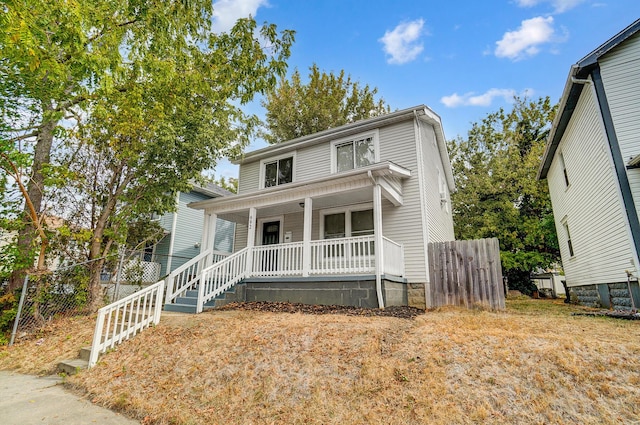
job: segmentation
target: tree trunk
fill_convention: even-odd
[[[43,113],[44,122],[39,130],[34,148],[34,158],[32,166],[32,174],[27,185],[27,194],[38,216],[42,215],[42,202],[44,195],[44,181],[45,177],[42,172],[43,166],[49,163],[54,136],[54,131],[59,121],[47,117],[54,108],[50,103],[45,106]],[[37,227],[31,217],[29,206],[25,201],[23,216],[25,224],[18,234],[18,241],[17,245],[21,258],[25,258],[30,266],[14,270],[9,279],[8,292],[12,292],[21,286],[27,271],[34,263],[28,259],[33,255],[34,242],[37,236]],[[44,255],[46,248],[46,241],[41,241],[41,245],[37,264],[39,268],[44,268]]]

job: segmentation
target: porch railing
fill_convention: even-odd
[[[404,276],[404,252],[403,245],[393,241],[383,236],[383,273],[398,276]]]
[[[330,239],[311,241],[311,268],[310,273],[315,274],[368,273],[375,271],[374,235],[357,237]]]
[[[251,269],[253,276],[285,276],[300,275],[303,270],[303,242],[294,242],[284,244],[257,246],[253,248],[253,260]]]
[[[198,297],[197,312],[201,312],[207,302],[229,289],[244,278],[251,277],[284,276],[301,276],[305,273],[303,261],[304,242],[293,242],[283,244],[259,246],[244,249],[219,260],[206,267],[212,252],[204,252],[176,270],[167,277],[167,288],[166,303],[171,303],[177,297],[190,289],[198,288]],[[310,261],[308,273],[314,275],[330,275],[368,273],[376,273],[375,254],[375,237],[372,235],[310,241]],[[382,273],[404,276],[404,261],[403,246],[387,238],[383,238],[383,255]]]
[[[144,329],[159,322],[162,308],[162,298],[165,282],[163,280],[100,309],[98,313],[91,349],[88,368],[95,365],[100,354],[128,339]]]
[[[216,251],[206,250],[176,269],[168,275],[166,279],[167,287],[165,298],[165,303],[170,303],[178,297],[184,295],[187,290],[195,289],[198,282],[199,276],[206,267],[210,265],[218,262],[229,256],[229,254]]]

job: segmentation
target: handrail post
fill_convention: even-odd
[[[205,274],[206,274],[205,270],[204,269],[200,271],[200,281],[198,287],[198,295],[196,307],[196,313],[200,313],[203,311],[204,305]]]
[[[105,317],[105,308],[101,308],[98,312],[97,320],[92,343],[89,361],[88,364],[88,368],[93,367],[97,362],[99,354],[99,347],[101,343]]]
[[[174,272],[171,272],[166,278],[165,280],[166,284],[166,291],[165,304],[169,304],[172,302],[174,285],[175,276]]]
[[[154,320],[154,324],[158,324],[160,320],[162,309],[162,295],[165,284],[163,281],[163,284],[158,287],[156,297],[155,303]]]

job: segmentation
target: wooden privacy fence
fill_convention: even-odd
[[[494,309],[505,309],[505,298],[499,251],[499,241],[495,238],[490,239],[466,240],[433,243],[429,243],[429,268],[431,287],[430,291],[432,307],[436,307],[444,305],[453,305],[464,306],[468,308],[477,305],[487,306]]]

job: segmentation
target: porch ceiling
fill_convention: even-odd
[[[402,204],[402,186],[399,181],[410,177],[410,171],[389,162],[383,162],[371,166],[348,172],[336,174],[320,179],[310,181],[298,182],[245,194],[218,198],[189,204],[192,208],[203,209],[210,213],[215,213],[221,218],[236,222],[244,222],[248,219],[250,207],[257,208],[257,218],[302,212],[300,204],[307,197],[313,198],[313,210],[369,202],[373,200],[373,187],[375,183],[380,184],[383,188],[383,196],[396,205]]]

